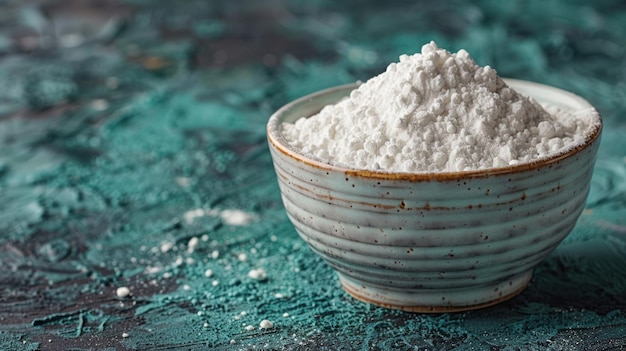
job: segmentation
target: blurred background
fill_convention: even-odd
[[[1,0],[0,5],[0,350],[242,349],[344,349],[515,350],[519,349],[602,350],[626,348],[626,269],[623,264],[626,254],[626,66],[626,3],[618,0],[577,1],[331,1],[271,0],[201,1],[95,0],[35,1]],[[403,54],[415,53],[431,39],[452,52],[464,48],[480,65],[491,65],[501,76],[539,82],[569,90],[588,99],[603,114],[605,130],[588,205],[575,231],[537,271],[532,286],[520,296],[494,308],[461,314],[424,316],[386,310],[359,303],[342,292],[332,271],[310,252],[296,234],[284,214],[265,139],[265,122],[283,104],[316,90],[372,77]],[[265,268],[268,279],[250,279],[249,270]],[[122,299],[114,293],[119,286],[129,286],[131,295]],[[275,323],[271,330],[258,329],[263,318]]]

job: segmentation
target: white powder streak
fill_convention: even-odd
[[[225,224],[235,226],[247,226],[258,218],[255,215],[238,209],[226,209],[222,210],[214,209],[207,210],[201,209],[194,209],[188,211],[183,214],[183,218],[186,224],[192,224],[198,218],[205,217],[203,216],[219,217]]]

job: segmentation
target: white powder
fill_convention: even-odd
[[[247,226],[256,219],[256,215],[236,209],[229,209],[221,210],[215,209],[205,210],[200,208],[188,211],[183,214],[183,217],[186,224],[192,224],[197,219],[205,216],[220,217],[225,224],[235,226]]]
[[[263,329],[272,329],[274,327],[273,322],[270,321],[266,319],[260,322],[260,328]]]
[[[187,248],[187,252],[189,253],[193,253],[198,245],[199,244],[199,240],[197,237],[193,237],[188,241]]]
[[[384,72],[362,84],[345,99],[334,105],[327,106],[318,114],[309,118],[302,118],[293,123],[282,123],[282,133],[289,144],[303,153],[325,161],[351,168],[400,172],[438,172],[463,171],[507,166],[535,160],[567,149],[584,142],[584,137],[594,123],[598,123],[597,114],[590,113],[591,117],[578,116],[550,107],[543,107],[533,100],[520,94],[507,86],[490,66],[478,66],[464,49],[452,54],[432,42],[423,46],[421,52],[411,56],[401,55],[399,63],[391,63]]]
[[[116,289],[116,296],[120,298],[124,298],[129,296],[130,294],[130,289],[127,287],[120,287]]]
[[[262,281],[266,280],[267,278],[267,272],[266,270],[262,268],[257,268],[259,269],[253,269],[249,271],[248,276],[249,277],[255,280]]]

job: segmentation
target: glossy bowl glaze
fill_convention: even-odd
[[[415,312],[443,312],[468,310],[487,306],[509,299],[521,292],[530,281],[533,270],[571,231],[585,205],[601,133],[601,125],[587,133],[585,144],[573,150],[536,162],[486,170],[449,173],[386,173],[338,167],[303,155],[289,146],[280,133],[280,124],[316,114],[324,105],[335,103],[350,93],[357,85],[346,85],[325,90],[299,99],[281,108],[269,119],[267,131],[270,148],[286,212],[297,231],[310,247],[335,269],[345,290],[358,299],[381,306]],[[574,112],[597,113],[590,104],[578,96],[548,86],[517,80],[506,80],[510,87],[541,102]]]

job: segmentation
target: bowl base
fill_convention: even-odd
[[[460,289],[409,289],[401,290],[367,284],[353,279],[338,272],[339,279],[344,290],[356,299],[382,307],[418,313],[436,313],[459,312],[483,308],[503,302],[517,296],[527,287],[532,277],[532,270],[501,282],[491,285]]]

